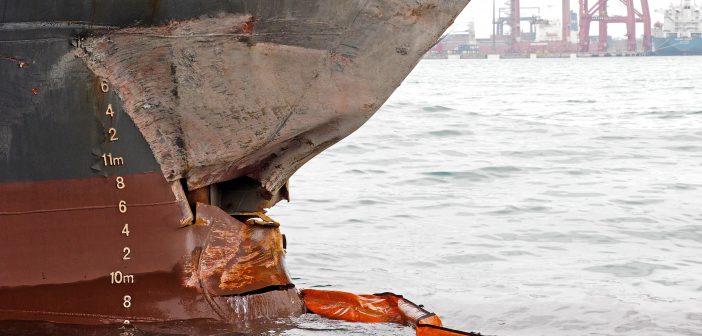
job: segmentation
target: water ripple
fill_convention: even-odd
[[[635,261],[623,264],[614,264],[590,267],[584,269],[593,272],[606,273],[611,274],[617,277],[645,277],[650,275],[657,270],[672,270],[676,268],[657,264],[653,264]]]

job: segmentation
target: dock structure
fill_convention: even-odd
[[[525,7],[522,0],[507,0],[502,7],[497,6],[497,0],[493,0],[492,17],[493,28],[491,38],[476,38],[474,22],[470,23],[466,30],[446,36],[436,47],[431,49],[425,58],[436,59],[457,58],[484,58],[488,55],[500,55],[504,58],[535,58],[560,57],[564,55],[574,55],[586,57],[633,56],[653,55],[652,21],[648,0],[578,0],[576,9],[574,0],[561,0],[561,18],[547,18],[542,16],[541,7]],[[626,25],[627,33],[624,39],[613,39],[609,34],[608,25],[622,23]],[[643,26],[643,34],[637,40],[637,26],[640,22]],[[590,36],[592,22],[598,22],[597,32]]]

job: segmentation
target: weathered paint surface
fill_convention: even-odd
[[[320,152],[360,127],[384,102],[414,66],[423,53],[433,44],[468,0],[429,0],[421,1],[381,0],[367,1],[355,0],[341,5],[334,1],[319,2],[307,13],[289,9],[286,17],[223,14],[219,17],[174,21],[163,26],[120,29],[82,41],[78,54],[95,73],[114,84],[128,112],[149,143],[168,181],[186,177],[190,190],[243,176],[253,177],[273,196],[299,167]]]

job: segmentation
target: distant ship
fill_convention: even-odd
[[[665,17],[663,23],[657,23],[654,27],[654,35],[653,39],[656,55],[702,55],[702,19],[701,8],[692,0],[684,0],[677,6],[673,5],[663,13]]]
[[[307,161],[360,127],[375,113],[464,8],[469,0],[337,0],[100,0],[4,0],[0,6],[0,242],[0,319],[85,324],[97,324],[209,319],[228,322],[300,313],[305,308],[284,266],[286,242],[277,223],[266,216],[264,211],[288,196],[288,178]],[[242,297],[251,305],[241,307]]]

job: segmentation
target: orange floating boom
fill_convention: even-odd
[[[384,293],[369,295],[358,295],[346,292],[306,289],[301,292],[307,311],[327,318],[352,322],[383,323],[393,323],[415,327],[417,336],[452,336],[459,335],[480,336],[480,334],[455,330],[443,327],[441,319],[437,315],[426,310],[421,306],[393,293]]]

